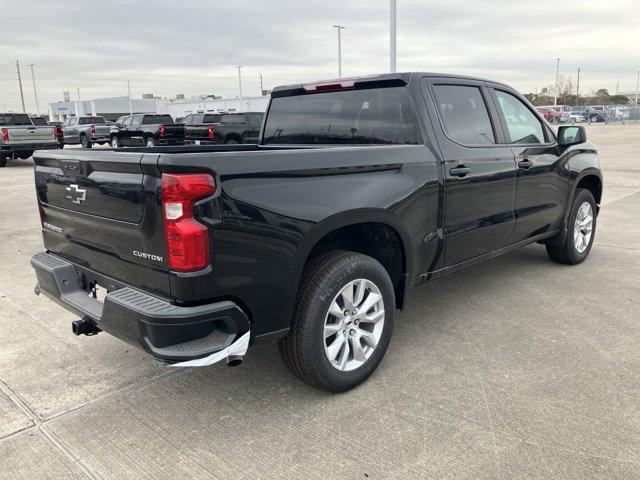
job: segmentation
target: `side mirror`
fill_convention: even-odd
[[[558,130],[558,144],[562,146],[567,146],[574,145],[586,142],[587,139],[585,127],[581,126],[560,126]]]

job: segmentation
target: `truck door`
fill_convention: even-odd
[[[70,144],[79,143],[78,126],[78,121],[79,121],[78,117],[72,117],[65,120],[64,127],[64,135],[63,133],[65,143]]]
[[[504,144],[504,134],[497,120],[497,114],[488,89],[482,81],[448,78],[427,78],[423,82],[423,89],[435,133],[442,154],[445,184],[444,232],[445,240],[445,265],[450,266],[499,249],[506,245],[514,225],[514,203],[516,183],[516,169],[514,153],[509,146]]]
[[[562,167],[566,160],[560,154],[555,137],[534,112],[515,92],[509,91],[503,86],[496,85],[490,90],[506,137],[506,143],[510,145],[516,157],[517,171],[517,184],[515,202],[515,227],[509,243],[516,243],[546,232],[561,228],[569,191],[569,179]]]

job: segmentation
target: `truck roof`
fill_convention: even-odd
[[[424,77],[422,76],[435,77],[452,78],[481,81],[485,81],[507,86],[503,83],[492,80],[476,77],[444,73],[424,72],[402,72],[398,73],[390,73],[334,79],[316,81],[286,85],[274,87],[272,90],[272,97],[285,96],[294,92],[313,91],[320,87],[326,86],[327,87],[340,85],[344,88],[349,88],[358,83],[367,83],[390,82],[397,81],[399,85],[408,84],[413,76]]]

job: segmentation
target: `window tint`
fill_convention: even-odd
[[[144,125],[167,124],[173,124],[173,118],[169,115],[145,115],[143,122]],[[136,121],[139,122],[139,120]]]
[[[544,143],[545,139],[542,124],[529,108],[521,101],[513,95],[496,89],[495,93],[498,99],[499,105],[506,120],[509,135],[512,143],[531,144],[540,143]]]
[[[273,98],[266,120],[264,139],[264,143],[309,144],[418,144],[417,124],[406,87],[386,87],[310,94]]]
[[[470,86],[440,85],[434,85],[434,91],[438,110],[447,135],[453,140],[461,144],[470,145],[492,144],[496,143],[495,137],[487,108],[479,88]]]
[[[80,125],[97,124],[104,124],[105,122],[104,118],[102,117],[84,117],[80,118]]]
[[[29,125],[29,126],[33,125],[28,115],[24,114],[0,114],[0,125],[7,126],[20,126]]]

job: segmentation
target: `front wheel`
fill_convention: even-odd
[[[392,282],[385,268],[375,259],[358,253],[339,251],[332,251],[316,256],[305,269],[298,296],[293,326],[288,335],[280,341],[279,348],[285,364],[293,374],[311,385],[324,390],[339,392],[351,389],[363,382],[374,372],[384,356],[392,335],[395,309],[395,296]]]
[[[597,208],[593,195],[589,190],[577,188],[567,222],[567,227],[568,231],[563,244],[559,245],[547,244],[546,249],[549,257],[556,262],[573,265],[580,263],[585,260],[591,249],[594,239],[596,226]]]

